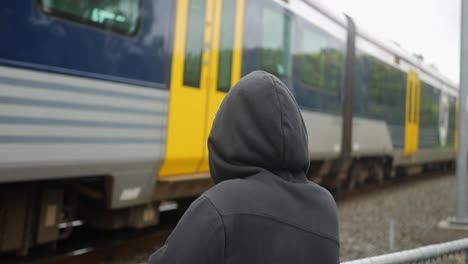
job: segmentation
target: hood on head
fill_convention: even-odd
[[[208,140],[210,172],[215,184],[228,179],[243,178],[256,174],[264,170],[270,171],[274,174],[293,180],[305,180],[305,175],[309,166],[308,143],[307,132],[298,106],[292,94],[281,80],[270,74],[262,71],[255,71],[242,78],[229,92],[224,99],[216,115]]]

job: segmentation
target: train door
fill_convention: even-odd
[[[419,124],[420,102],[420,81],[417,72],[412,70],[408,71],[407,80],[406,101],[405,124],[404,155],[409,156],[414,154],[418,149]]]
[[[168,122],[166,148],[164,162],[159,173],[160,176],[167,176],[203,172],[208,170],[208,153],[206,141],[216,112],[225,94],[240,77],[241,67],[241,56],[244,0],[178,0],[177,4],[171,77]]]

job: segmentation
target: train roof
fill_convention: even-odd
[[[410,53],[394,43],[383,38],[376,37],[375,34],[372,34],[364,28],[359,25],[360,24],[353,19],[355,21],[356,27],[357,35],[390,53],[396,56],[400,59],[405,61],[410,64],[427,74],[433,77],[441,82],[447,86],[458,90],[458,84],[448,78],[442,74],[432,67],[422,62],[417,59]],[[316,10],[325,15],[340,25],[347,28],[348,27],[346,19],[346,15],[343,13],[338,13],[333,11],[325,5],[318,0],[301,0]]]

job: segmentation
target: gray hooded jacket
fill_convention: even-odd
[[[334,199],[327,190],[307,180],[306,175],[309,164],[307,132],[297,104],[292,94],[279,79],[265,72],[257,71],[246,76],[237,83],[226,96],[218,111],[208,140],[210,167],[211,175],[216,185],[194,201],[182,218],[164,246],[151,256],[150,263],[171,263],[212,264],[233,263],[245,264],[254,263],[301,263],[314,264],[339,263],[338,221]]]

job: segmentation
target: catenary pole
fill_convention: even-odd
[[[460,77],[459,100],[458,123],[459,132],[458,135],[458,146],[457,165],[456,172],[457,176],[456,197],[456,209],[455,222],[468,224],[468,220],[467,193],[468,189],[467,184],[468,184],[467,165],[468,159],[467,155],[468,147],[468,129],[467,125],[468,111],[467,99],[468,95],[468,0],[462,0],[461,29],[461,42]]]

